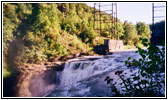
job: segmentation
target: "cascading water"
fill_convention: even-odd
[[[89,97],[106,96],[110,96],[110,89],[107,84],[104,80],[107,75],[114,70],[123,68],[122,69],[126,68],[124,61],[129,57],[133,58],[135,59],[140,57],[139,55],[134,52],[123,52],[121,53],[115,53],[112,55],[103,56],[93,57],[83,57],[70,60],[66,62],[64,68],[63,72],[61,72],[59,76],[60,84],[55,90],[51,92],[48,96],[72,97],[76,97],[85,96]]]
[[[115,66],[112,66],[112,65],[114,58],[111,58],[107,60],[108,59],[104,59],[100,58],[100,59],[92,61],[78,61],[68,62],[65,64],[65,68],[63,72],[62,71],[61,81],[61,85],[69,85],[77,82],[86,78],[88,78],[95,75],[100,74],[111,69],[115,68]],[[109,61],[110,59],[110,63]]]

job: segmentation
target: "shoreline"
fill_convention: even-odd
[[[62,67],[61,70],[62,72],[64,64],[67,62],[75,61],[79,61],[83,59],[84,60],[94,60],[103,58],[105,56],[109,56],[107,55],[95,55],[97,56],[91,55],[87,56],[81,55],[83,56],[76,57],[70,58],[72,59],[67,59],[63,61],[57,60],[59,61],[49,62],[43,62],[40,64],[25,64],[24,67],[22,65],[22,70],[24,71],[19,74],[22,75],[18,77],[21,77],[28,74],[31,74],[29,75],[30,77],[28,80],[24,78],[18,78],[18,82],[19,80],[18,84],[21,84],[16,86],[19,88],[21,88],[18,86],[23,85],[25,84],[20,83],[22,79],[23,80],[29,81],[33,80],[31,78],[33,76],[39,76],[35,74],[46,72],[44,71],[48,71],[46,70],[50,69],[54,68],[54,71],[60,71],[60,69],[58,68]],[[138,49],[126,49],[128,50],[123,50],[119,52],[130,51],[134,51]],[[53,91],[51,90],[53,89],[49,90],[49,91]],[[28,84],[27,87],[29,87]],[[118,52],[113,52],[116,53]]]

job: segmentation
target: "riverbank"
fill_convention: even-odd
[[[115,52],[115,53],[103,56],[86,56],[73,59],[69,60],[66,62],[64,70],[60,74],[60,76],[61,84],[56,87],[53,91],[51,91],[44,96],[49,97],[109,97],[111,92],[109,87],[104,79],[109,75],[113,75],[113,77],[118,76],[116,75],[114,76],[113,74],[118,70],[125,70],[128,68],[127,67],[124,62],[130,56],[133,58],[137,59],[140,57],[139,54],[135,53],[135,51],[128,51],[124,52]]]
[[[97,60],[103,58],[108,58],[108,54],[107,56],[103,55],[99,56],[98,55],[94,56],[86,56],[79,54],[73,54],[75,55],[70,55],[65,59],[61,61],[47,62],[39,64],[25,64],[24,66],[20,66],[21,70],[21,73],[18,75],[14,77],[11,77],[11,79],[4,80],[5,88],[4,86],[4,91],[6,91],[4,95],[6,97],[8,97],[10,95],[6,93],[8,93],[12,94],[11,96],[28,97],[37,96],[44,96],[45,94],[46,93],[56,87],[57,86],[53,84],[55,84],[57,79],[56,78],[56,71],[54,73],[53,70],[61,71],[63,70],[63,67],[65,62],[78,61],[92,61]],[[115,54],[125,52],[133,52],[137,50],[138,49],[126,49],[128,50],[117,51],[119,52],[114,52]],[[52,84],[48,84],[46,81],[48,80],[43,77],[48,77],[48,76],[52,77],[49,81],[53,80],[51,81]],[[6,89],[10,84],[9,85],[6,83],[10,83],[14,85],[12,86],[14,87]],[[45,89],[47,90],[42,89],[43,86],[46,87],[48,86],[49,87]],[[13,92],[7,92],[7,90],[9,91],[13,91]],[[11,80],[12,78],[12,82],[8,82]],[[16,93],[17,90],[17,94],[14,94],[12,93]],[[46,74],[49,73],[49,75]],[[110,53],[109,55],[111,55]],[[55,77],[53,77],[54,75]],[[15,83],[12,83],[13,82]]]
[[[51,90],[51,89],[56,87],[56,85],[52,85],[55,84],[57,79],[56,80],[56,70],[58,71],[62,71],[63,69],[64,63],[69,61],[76,60],[86,60],[91,61],[102,58],[103,56],[98,55],[96,56],[85,56],[81,54],[73,54],[75,55],[70,55],[65,59],[61,61],[45,62],[46,63],[36,64],[27,64],[20,66],[21,70],[21,72],[17,74],[13,74],[8,78],[4,78],[3,83],[4,84],[3,87],[4,97],[34,97],[44,96],[44,94]],[[52,84],[50,84],[45,81],[51,81]],[[48,80],[44,77],[49,77],[49,80]],[[46,89],[41,88],[43,87],[46,87]],[[55,72],[53,72],[54,70]],[[53,77],[54,75],[55,77]],[[51,77],[53,78],[50,78]]]
[[[64,70],[60,74],[60,76],[61,84],[56,87],[56,88],[45,95],[47,97],[108,97],[115,96],[117,95],[113,95],[111,89],[110,85],[115,84],[117,89],[120,91],[121,89],[121,93],[125,91],[122,91],[123,82],[119,77],[117,73],[122,73],[123,77],[129,79],[133,78],[132,74],[134,74],[139,75],[138,70],[136,67],[130,67],[128,68],[125,64],[125,60],[127,60],[129,56],[132,59],[138,59],[142,57],[137,53],[135,53],[136,49],[135,51],[115,52],[115,53],[104,56],[97,56],[99,57],[93,56],[88,56],[69,60],[66,62]],[[105,80],[108,75],[111,79],[113,83],[108,84]],[[164,96],[165,89],[163,84],[162,83],[161,91],[163,95],[161,96]],[[163,77],[166,75],[163,72],[161,80],[165,80]],[[154,96],[158,96],[156,95],[151,95]],[[148,96],[148,94],[144,96]],[[149,96],[151,96],[150,93]],[[92,60],[89,59],[91,58]],[[136,80],[135,83],[136,85]],[[122,87],[121,85],[122,82]]]
[[[27,64],[23,66],[19,66],[22,68],[20,73],[16,74],[14,74],[8,77],[3,79],[3,96],[6,97],[40,97],[44,95],[46,93],[52,89],[56,87],[56,73],[55,69],[62,69],[64,63],[62,62],[45,62],[47,63],[39,64]]]

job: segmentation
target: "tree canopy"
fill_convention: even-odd
[[[85,53],[92,51],[94,46],[102,44],[102,40],[106,38],[111,38],[111,24],[102,23],[102,28],[105,30],[101,33],[95,31],[93,27],[94,23],[94,8],[92,8],[83,3],[10,3],[3,3],[3,42],[4,62],[8,62],[13,63],[7,66],[14,65],[20,65],[26,63],[38,63],[46,61],[57,58],[64,57],[71,54],[75,54],[80,52]],[[117,34],[114,34],[114,38],[123,40],[124,44],[131,45],[135,45],[139,42],[139,37],[149,37],[149,26],[145,24],[140,22],[135,26],[128,22],[122,23],[117,19]],[[104,12],[100,12],[102,13],[101,19],[106,23],[106,19],[110,19],[112,17]],[[96,23],[95,26],[100,27],[99,23]],[[9,58],[14,60],[9,60]]]

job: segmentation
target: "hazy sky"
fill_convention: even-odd
[[[145,22],[147,24],[151,24],[152,22],[152,2],[148,2],[142,3],[144,2],[139,3],[133,2],[135,3],[127,2],[123,2],[125,3],[120,2],[118,3],[117,4],[117,11],[118,15],[117,13],[118,19],[122,22],[124,22],[126,20],[129,22],[133,22],[131,23],[136,24],[136,22]],[[155,11],[155,16],[158,15],[166,16],[165,15],[165,8],[158,8],[159,10],[163,10],[159,12]],[[85,3],[88,5],[92,7],[94,7],[94,3]],[[106,9],[110,9],[111,11],[111,8],[107,7],[103,7],[100,9],[104,10]],[[165,5],[165,3],[155,3],[155,5]],[[110,3],[101,3],[101,5],[108,5],[112,3]],[[158,20],[164,20],[162,19],[164,18],[160,19]]]

